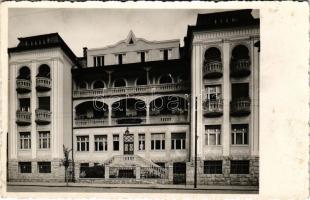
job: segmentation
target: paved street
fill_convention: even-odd
[[[177,189],[173,189],[167,188],[163,189],[155,188],[150,189],[148,188],[117,188],[105,187],[107,188],[101,187],[69,186],[70,187],[56,186],[38,186],[16,185],[9,185],[7,188],[7,192],[94,192],[98,193],[102,192],[107,193],[116,193],[114,192],[121,193],[164,193],[198,193],[202,194],[206,193],[215,194],[258,194],[258,191],[250,190],[226,190],[204,189],[188,189],[190,188],[184,189],[179,188]]]

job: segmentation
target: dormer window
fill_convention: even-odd
[[[161,50],[162,54],[162,58],[163,60],[167,60],[171,59],[171,51],[173,50],[169,49],[165,49]]]
[[[125,55],[126,54],[116,54],[116,64],[120,64],[118,65],[123,64],[123,59]]]
[[[93,66],[95,67],[104,66],[104,56],[94,56],[93,59],[94,65]]]

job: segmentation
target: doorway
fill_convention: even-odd
[[[134,153],[134,135],[132,134],[124,134],[124,155],[133,155]]]

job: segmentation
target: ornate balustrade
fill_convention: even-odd
[[[242,116],[249,115],[251,112],[251,102],[250,98],[240,98],[231,101],[231,115],[236,116]]]
[[[222,62],[220,61],[209,61],[204,64],[204,68],[203,72],[204,78],[218,78],[222,77],[223,73],[223,69]]]
[[[236,77],[241,77],[248,76],[251,72],[251,68],[250,70],[251,64],[251,63],[249,59],[240,59],[232,62],[231,72],[231,76]]]
[[[223,113],[223,101],[222,99],[218,99],[216,100],[206,100],[203,104],[203,111],[205,116],[208,117],[217,117],[222,115]]]
[[[47,110],[39,109],[38,109],[34,112],[36,112],[36,120],[35,120],[37,124],[43,125],[48,124],[51,122],[51,112]]]
[[[36,80],[36,87],[37,91],[47,91],[51,89],[51,79],[46,77],[37,77]]]
[[[22,111],[18,110],[17,112],[16,110],[16,122],[17,124],[23,126],[32,124],[31,123],[31,112],[26,111]]]
[[[19,93],[27,93],[31,91],[31,81],[26,79],[16,79],[16,91]]]

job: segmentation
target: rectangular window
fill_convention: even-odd
[[[39,173],[51,173],[51,162],[38,162],[38,169]]]
[[[107,136],[105,135],[96,135],[94,136],[95,144],[95,151],[107,151]]]
[[[118,63],[119,64],[123,64],[123,54],[119,54],[117,55]]]
[[[143,52],[140,52],[140,54],[141,62],[145,62],[145,54],[147,53]]]
[[[221,145],[221,126],[219,125],[209,125],[205,127],[205,144],[208,145]]]
[[[50,132],[48,131],[40,131],[39,134],[39,149],[50,149]]]
[[[222,94],[221,93],[221,86],[219,85],[214,85],[210,86],[206,86],[206,92],[207,96],[206,99],[210,101],[215,100],[221,99]]]
[[[89,151],[89,136],[77,136],[77,151]]]
[[[204,174],[222,174],[222,161],[220,160],[214,161],[214,160],[212,161],[204,161]]]
[[[232,100],[243,98],[248,98],[249,96],[249,83],[236,83],[232,84],[232,91],[231,89],[232,95]]]
[[[37,108],[44,110],[50,111],[50,97],[39,97],[38,99],[38,103],[39,107]]]
[[[30,112],[30,98],[22,98],[20,99],[19,100],[19,107],[20,111],[25,111]]]
[[[92,57],[94,58],[94,67],[97,67],[104,66],[104,56],[96,56]]]
[[[31,149],[31,133],[29,132],[21,132],[19,133],[20,139],[20,149]]]
[[[83,179],[86,175],[86,172],[89,168],[89,163],[80,163],[80,177],[82,178],[83,176]]]
[[[113,150],[115,151],[119,151],[119,135],[113,135]]]
[[[19,169],[20,173],[32,173],[32,167],[31,162],[19,162]]]
[[[171,149],[186,149],[186,144],[185,146],[186,140],[186,133],[172,133],[171,136]]]
[[[248,143],[248,124],[236,124],[232,125],[232,145],[247,145]]]
[[[163,50],[163,58],[164,60],[168,60],[169,56],[168,49],[164,49],[166,50]]]
[[[151,149],[154,150],[164,150],[165,148],[165,133],[152,133],[151,136]]]
[[[249,160],[231,160],[230,173],[233,174],[249,174]]]
[[[142,133],[138,135],[139,145],[139,149],[140,151],[145,150],[145,134]]]

